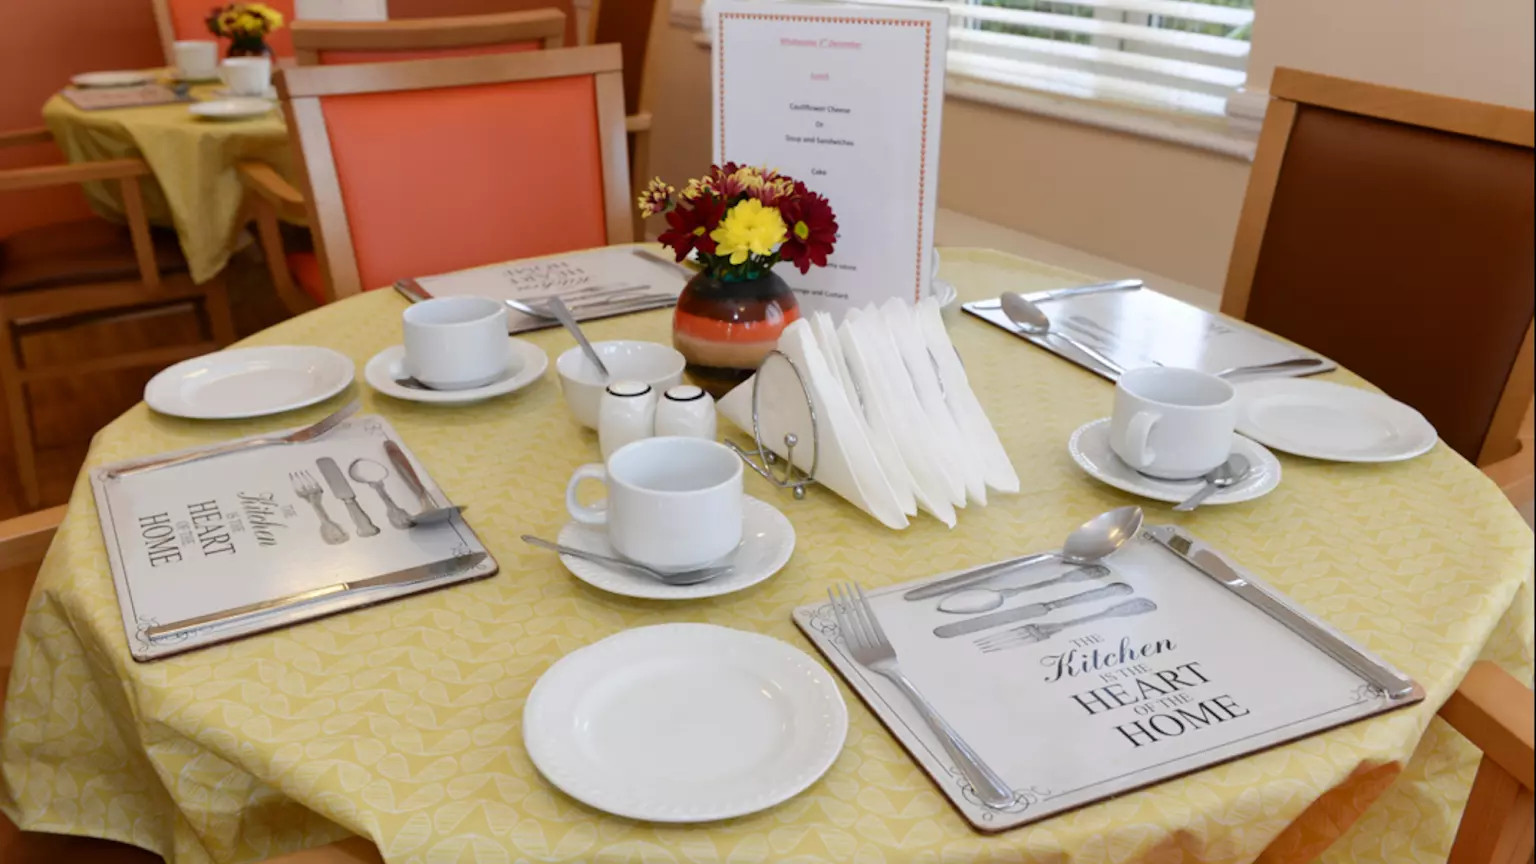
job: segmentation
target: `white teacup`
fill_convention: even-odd
[[[675,572],[701,568],[730,554],[742,540],[743,469],[740,459],[726,446],[699,438],[665,437],[643,439],[623,446],[611,455],[606,464],[589,464],[578,468],[567,485],[566,504],[573,519],[586,524],[606,526],[611,546],[622,556],[660,571]],[[586,506],[577,502],[577,487],[584,480],[595,479],[607,486],[606,505]]]
[[[412,305],[402,314],[406,371],[413,378],[430,388],[444,390],[463,390],[484,386],[499,380],[508,370],[511,360],[511,344],[508,339],[506,306],[497,300],[475,297],[448,297],[432,299]]]
[[[226,59],[219,64],[218,73],[230,95],[242,97],[262,97],[267,94],[271,83],[271,60],[267,57],[235,57]]]
[[[1178,480],[1198,478],[1225,462],[1231,454],[1236,416],[1235,390],[1226,380],[1197,370],[1168,367],[1149,367],[1131,370],[1121,376],[1116,386],[1110,445],[1119,458],[1140,473],[1159,478]]]
[[[182,40],[173,43],[173,54],[178,78],[184,81],[204,81],[219,77],[218,52],[218,43],[210,40]]]

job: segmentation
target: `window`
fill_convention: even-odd
[[[1055,93],[1181,113],[1219,117],[1225,114],[1227,99],[1245,83],[1255,0],[948,0],[852,0],[868,5],[945,8],[951,12],[949,74]]]

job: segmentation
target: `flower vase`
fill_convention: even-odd
[[[242,39],[232,40],[225,55],[230,58],[239,57],[260,57],[273,55],[272,49],[260,38],[254,39]]]
[[[801,317],[797,299],[785,281],[770,270],[744,280],[721,279],[702,272],[690,279],[678,298],[673,321],[673,345],[686,359],[689,378],[717,399],[752,376],[765,356],[777,347],[779,335],[785,327]]]

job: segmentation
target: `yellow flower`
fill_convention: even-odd
[[[711,177],[706,176],[702,178],[697,178],[691,179],[682,194],[683,197],[690,200],[696,199],[705,193],[714,191],[714,183]]]
[[[751,255],[768,256],[787,238],[787,228],[779,211],[775,208],[766,208],[757,199],[748,199],[739,203],[729,211],[719,227],[710,233],[710,237],[717,243],[717,255],[729,255],[732,266],[745,263]]]
[[[282,27],[285,19],[281,13],[264,3],[256,3],[245,6],[247,10],[261,18],[265,23],[268,32],[274,31]]]
[[[638,198],[638,206],[642,216],[648,217],[667,212],[673,205],[673,199],[676,193],[675,188],[669,185],[659,176],[649,182],[647,187]]]

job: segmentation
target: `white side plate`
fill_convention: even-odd
[[[1433,449],[1439,437],[1431,424],[1414,408],[1378,393],[1328,382],[1281,377],[1238,385],[1237,431],[1280,451],[1322,460],[1369,463],[1399,461],[1413,458]]]
[[[102,71],[75,75],[70,80],[72,84],[78,87],[97,88],[127,87],[144,85],[154,80],[152,75],[139,71]]]
[[[524,705],[523,732],[527,754],[544,777],[571,797],[603,811],[632,819],[676,823],[714,821],[756,812],[790,799],[814,783],[839,756],[847,732],[847,712],[832,674],[804,652],[768,636],[704,624],[669,624],[626,630],[561,658],[536,682]]]
[[[481,387],[463,390],[426,390],[409,387],[396,383],[407,378],[403,345],[396,345],[377,354],[367,364],[364,371],[365,379],[372,388],[381,393],[402,400],[425,403],[448,404],[465,404],[481,401],[514,392],[533,383],[543,376],[548,367],[548,357],[542,349],[524,340],[513,338],[508,340],[511,357],[507,372],[498,380]]]
[[[221,351],[184,361],[159,372],[145,387],[144,400],[155,412],[193,419],[237,419],[270,415],[318,403],[348,387],[356,374],[352,360],[330,349],[312,346],[274,346]]]
[[[201,118],[219,120],[232,120],[247,119],[262,116],[270,112],[274,103],[258,98],[230,98],[194,103],[187,108],[191,114]]]
[[[1112,450],[1109,439],[1110,418],[1101,418],[1085,425],[1074,432],[1069,442],[1069,451],[1073,459],[1083,470],[1102,482],[1132,494],[1163,502],[1179,503],[1189,498],[1203,486],[1199,480],[1172,481],[1153,478],[1139,473],[1123,462]],[[1259,498],[1274,490],[1281,482],[1281,466],[1274,454],[1260,444],[1238,435],[1233,440],[1233,452],[1245,456],[1252,467],[1250,477],[1235,486],[1216,492],[1201,506],[1210,506],[1239,503]]]

